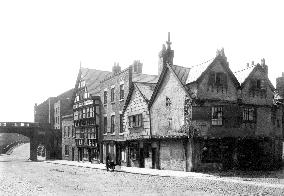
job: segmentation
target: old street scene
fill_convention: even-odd
[[[281,4],[255,3],[210,3],[205,7],[199,3],[188,2],[167,4],[161,1],[153,3],[112,2],[111,6],[107,3],[76,3],[72,2],[43,4],[28,1],[27,3],[20,2],[16,7],[8,2],[0,3],[0,18],[11,18],[3,23],[3,30],[0,35],[1,71],[0,81],[2,85],[0,121],[0,195],[284,195],[284,69],[280,47],[284,44],[283,29],[270,21],[281,22]],[[258,12],[257,16],[250,14],[256,5]]]

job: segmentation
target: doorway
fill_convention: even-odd
[[[140,168],[144,168],[145,167],[144,154],[144,148],[139,148],[139,166]]]
[[[157,148],[152,148],[152,167],[153,169],[157,169],[157,162],[156,164],[157,156]]]
[[[72,161],[74,161],[75,157],[74,158],[75,154],[75,149],[76,148],[72,147]]]
[[[83,151],[82,150],[84,149],[80,148],[78,150],[78,161],[82,161],[83,159]]]

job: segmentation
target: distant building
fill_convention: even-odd
[[[55,101],[56,103],[56,99],[55,97],[51,97],[47,99],[47,100],[40,104],[39,105],[35,104],[34,109],[34,122],[42,123],[45,124],[49,124],[52,128],[54,125],[54,120],[53,116],[54,112],[54,106],[53,108]]]
[[[67,91],[56,97],[56,103],[55,101],[53,108],[54,106],[54,128],[57,129],[61,129],[61,121],[62,116],[67,115],[65,114],[70,114],[72,111],[72,105],[73,107],[72,101],[71,101],[74,89],[71,89]]]
[[[73,111],[71,114],[67,115],[61,117],[62,121],[62,159],[65,160],[73,161],[78,160],[78,151],[76,147],[75,138],[75,131],[73,121]]]

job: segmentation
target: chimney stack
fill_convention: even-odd
[[[261,60],[261,66],[263,69],[266,76],[268,76],[268,67],[265,63],[265,59],[263,57]]]
[[[113,68],[112,66],[112,70],[113,74],[119,73],[121,71],[121,67],[118,65],[120,64],[115,62]]]
[[[168,40],[166,41],[167,47],[163,44],[162,49],[159,54],[159,62],[158,71],[158,75],[160,75],[162,71],[164,66],[166,66],[167,63],[171,65],[173,65],[174,52],[175,51],[171,49],[171,45],[172,43],[170,39],[170,32],[168,32]]]

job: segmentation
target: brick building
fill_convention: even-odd
[[[46,124],[50,124],[50,126],[54,127],[54,120],[53,116],[54,112],[54,106],[53,108],[55,101],[56,103],[56,98],[54,97],[50,97],[42,103],[38,105],[36,104],[35,103],[34,110],[34,122],[42,123]]]
[[[100,96],[102,100],[102,130],[101,132],[102,136],[103,156],[102,158],[104,162],[107,152],[116,163],[120,164],[122,161],[122,165],[125,160],[126,149],[125,140],[123,132],[124,129],[123,124],[123,114],[122,114],[125,103],[126,98],[129,92],[129,88],[132,86],[132,82],[146,83],[150,83],[156,80],[156,76],[144,74],[142,74],[142,64],[138,61],[134,61],[133,65],[121,71],[120,65],[116,64],[114,65],[112,75],[102,80],[100,85],[101,89]]]
[[[53,119],[54,113],[54,104],[56,101],[56,97],[51,97],[39,105],[35,104],[34,109],[34,122],[37,122],[45,125],[46,126],[50,126],[50,131],[53,133],[49,133],[54,137],[49,137],[49,141],[45,142],[47,146],[44,147],[50,149],[49,154],[46,154],[46,158],[47,157],[51,159],[61,159],[61,140],[62,140],[61,136],[61,132],[56,132],[53,130],[54,126],[54,117]],[[41,144],[39,146],[43,147]]]
[[[77,152],[79,161],[95,161],[99,162],[100,158],[100,146],[99,144],[101,124],[100,120],[101,112],[101,104],[99,95],[100,91],[100,81],[111,74],[111,73],[107,71],[103,71],[92,69],[84,68],[80,68],[77,79],[73,96],[72,100],[73,102],[73,119],[75,131],[75,139],[76,145],[78,152]]]
[[[230,69],[223,49],[219,51],[214,59],[200,65],[189,68],[173,65],[173,53],[170,47],[170,41],[168,41],[168,48],[162,50],[162,56],[163,68],[153,94],[149,103],[151,122],[152,152],[155,157],[151,160],[157,160],[154,168],[189,171],[207,169],[222,169],[241,168],[266,169],[280,166],[282,145],[281,139],[282,135],[282,118],[281,109],[273,104],[273,94],[274,88],[267,75],[268,68],[264,60],[253,68],[241,85]]]
[[[62,121],[62,159],[65,160],[73,161],[78,160],[78,150],[76,149],[75,136],[75,132],[73,120],[73,113],[61,117]]]

